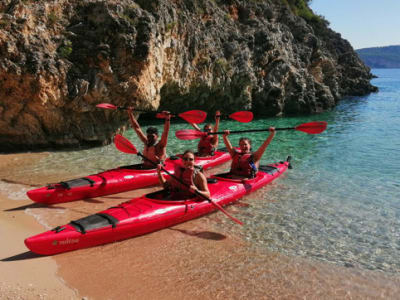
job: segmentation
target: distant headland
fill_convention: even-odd
[[[400,68],[400,45],[391,45],[393,46],[377,47],[366,48],[355,50],[363,62],[371,68]]]

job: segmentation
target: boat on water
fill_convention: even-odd
[[[157,185],[159,184],[157,172],[155,168],[149,169],[144,169],[142,164],[135,164],[133,165],[123,166],[95,174],[84,177],[47,185],[27,192],[27,196],[34,202],[46,204],[55,204],[109,195],[146,187]],[[195,163],[205,170],[223,164],[231,159],[229,153],[223,149],[218,149],[213,156],[201,157],[196,157]],[[176,164],[181,164],[181,155],[177,155],[166,158],[164,168],[173,175]],[[167,178],[169,174],[164,174]]]
[[[229,204],[242,197],[268,184],[280,176],[290,167],[290,159],[269,165],[260,166],[255,178],[243,180],[233,179],[227,174],[214,175],[207,179],[212,202],[197,196],[189,199],[170,199],[164,190],[159,191],[141,196],[89,216],[76,220],[43,233],[27,238],[24,243],[32,252],[43,255],[50,255],[109,243],[134,237],[172,226],[207,214],[217,209],[213,202],[221,206]]]

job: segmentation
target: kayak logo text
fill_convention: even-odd
[[[65,240],[60,241],[54,240],[52,243],[52,245],[57,246],[57,245],[61,245],[74,244],[79,243],[79,239],[67,239]]]

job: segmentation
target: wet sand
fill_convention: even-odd
[[[26,190],[32,187],[28,184],[21,184],[12,177],[7,175],[11,173],[11,170],[29,166],[32,161],[46,154],[26,154],[0,155],[0,238],[1,242],[0,251],[0,299],[22,299],[26,300],[35,299],[80,299],[76,290],[67,286],[61,277],[57,276],[58,267],[55,261],[50,257],[44,257],[38,256],[28,251],[23,242],[26,237],[35,234],[46,229],[41,225],[32,217],[26,214],[24,207],[29,207],[32,203],[25,195]]]
[[[36,185],[65,179],[68,174],[58,174],[59,178],[33,177],[16,178],[11,173],[7,175],[3,168],[13,168],[14,156],[0,156],[0,172],[1,184],[7,185],[7,192],[20,200],[6,199],[4,195],[0,198],[0,231],[2,241],[0,267],[0,291],[4,299],[78,299],[84,298],[97,300],[108,299],[397,299],[400,294],[400,278],[379,272],[338,266],[333,264],[289,257],[257,248],[236,236],[223,225],[230,221],[221,213],[216,213],[166,229],[139,237],[106,245],[61,254],[49,257],[38,257],[27,251],[22,240],[29,236],[82,217],[155,189],[145,189],[114,195],[44,207],[33,204],[24,196],[24,192]],[[246,222],[244,208],[239,204],[227,208],[231,214]],[[27,162],[38,157],[31,156],[44,154],[25,154],[16,158]]]

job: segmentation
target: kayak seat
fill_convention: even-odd
[[[259,167],[259,171],[265,172],[266,173],[272,175],[280,171],[275,167],[268,165],[263,165]]]
[[[181,158],[178,156],[173,155],[168,158],[171,160],[177,160]]]
[[[222,147],[222,148],[217,149],[217,151],[224,152],[228,152],[228,149],[226,147]]]
[[[70,189],[76,187],[88,186],[89,184],[92,188],[94,184],[96,182],[89,178],[83,177],[84,178],[80,178],[67,181],[63,181],[59,182],[60,185],[66,189]]]
[[[71,221],[70,224],[72,226],[78,231],[84,234],[89,230],[98,229],[106,227],[110,225],[114,228],[116,227],[116,224],[118,224],[119,220],[112,216],[104,213],[97,213],[99,214],[95,214],[73,221]]]

